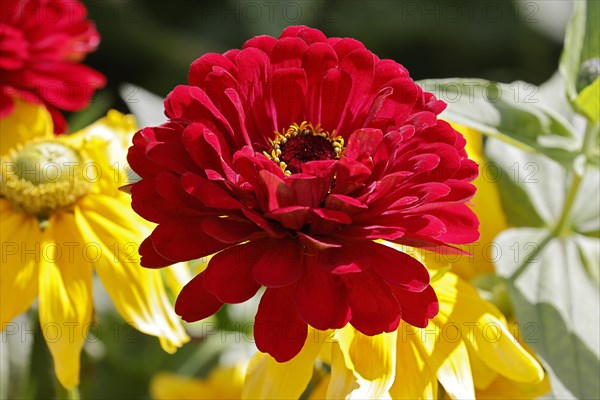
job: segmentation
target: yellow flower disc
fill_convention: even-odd
[[[17,209],[34,216],[41,220],[46,219],[52,214],[57,211],[70,208],[79,198],[90,192],[91,182],[85,175],[87,163],[79,151],[58,138],[43,138],[34,140],[10,150],[9,155],[1,160],[0,183],[0,195],[5,198]]]

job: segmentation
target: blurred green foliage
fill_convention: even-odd
[[[415,79],[454,77],[474,77],[503,82],[510,82],[518,79],[538,84],[549,78],[556,69],[562,44],[541,33],[546,25],[542,7],[534,1],[478,0],[313,0],[287,1],[259,0],[129,0],[83,0],[102,37],[99,50],[89,56],[86,62],[108,76],[108,91],[98,96],[106,96],[124,82],[131,82],[162,96],[166,95],[175,85],[186,83],[188,67],[193,60],[208,52],[221,52],[240,47],[250,37],[263,34],[278,36],[286,26],[302,24],[321,29],[327,36],[355,37],[381,58],[392,58],[404,65]],[[127,111],[125,104],[116,102],[117,109]],[[562,37],[562,31],[554,36]]]

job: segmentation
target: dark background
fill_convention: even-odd
[[[320,29],[328,36],[350,36],[364,42],[366,47],[382,58],[392,58],[404,65],[415,79],[454,77],[476,77],[505,82],[521,80],[539,84],[549,78],[556,69],[562,46],[563,26],[570,14],[567,0],[516,1],[504,0],[329,0],[283,1],[211,0],[205,1],[183,0],[83,0],[102,38],[99,49],[87,58],[86,63],[108,76],[108,88],[100,93],[85,118],[78,117],[77,125],[84,124],[102,115],[106,108],[111,107],[127,112],[127,106],[119,99],[116,90],[123,83],[134,83],[164,97],[177,84],[186,83],[189,64],[204,53],[225,51],[239,47],[252,36],[264,34],[278,36],[285,26],[303,24]],[[553,23],[559,27],[548,28]]]

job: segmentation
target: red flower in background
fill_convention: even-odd
[[[464,137],[435,116],[446,106],[413,83],[404,67],[391,60],[380,60],[355,39],[326,38],[319,30],[299,26],[287,28],[278,39],[261,35],[250,40],[239,50],[202,56],[190,66],[189,85],[176,87],[164,101],[169,123],[137,132],[127,158],[131,166],[143,179],[131,186],[132,206],[141,216],[159,225],[141,245],[142,265],[153,268],[215,254],[207,268],[181,291],[175,309],[187,321],[197,321],[213,314],[225,303],[241,303],[255,295],[261,286],[266,286],[256,317],[254,330],[257,347],[282,362],[291,359],[304,346],[308,324],[318,329],[340,328],[349,323],[364,334],[372,335],[395,330],[401,320],[423,328],[438,311],[437,297],[429,284],[429,273],[419,261],[374,240],[381,239],[426,249],[458,251],[445,243],[465,244],[478,239],[477,219],[464,203],[473,196],[475,189],[469,182],[477,175],[477,165],[466,157]]]
[[[105,85],[105,79],[102,74],[86,66],[78,64],[86,54],[95,50],[100,39],[93,23],[86,18],[87,10],[79,1],[69,0],[2,0],[0,18],[0,118],[9,115],[13,108],[13,99],[17,97],[28,102],[44,103],[52,114],[56,132],[63,132],[66,128],[65,120],[58,110],[75,111],[87,106],[95,90]]]

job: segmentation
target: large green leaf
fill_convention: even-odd
[[[595,81],[598,76],[598,70],[600,62],[600,2],[596,0],[580,0],[574,2],[574,12],[566,33],[565,43],[560,65],[560,69],[565,79],[567,96],[571,102],[575,103],[580,93],[587,87]]]
[[[540,227],[552,227],[559,219],[564,201],[566,177],[565,170],[557,163],[542,155],[527,153],[502,141],[494,139],[489,139],[485,146],[487,158],[498,168],[498,179],[499,191],[509,224],[515,226]]]
[[[511,84],[503,84],[477,79],[443,79],[419,81],[419,83],[424,90],[432,92],[440,99],[446,102],[448,106],[441,116],[450,120],[473,128],[530,152],[541,152],[566,165],[570,164],[581,146],[581,139],[573,135],[574,128],[562,115],[539,101],[539,87],[523,82],[515,82]]]
[[[577,235],[565,238],[552,238],[549,230],[526,228],[514,228],[503,232],[495,239],[500,250],[496,265],[498,273],[506,278],[509,292],[519,325],[534,327],[534,333],[524,338],[542,359],[551,376],[551,384],[556,398],[600,398],[600,310],[600,300],[598,288],[589,278],[586,270],[589,259],[585,258],[589,250],[580,244],[581,237]],[[528,267],[522,268],[525,263]]]
[[[572,224],[573,229],[577,232],[590,237],[600,238],[600,170],[596,167],[591,166],[587,168],[574,203],[572,214],[570,219]],[[600,248],[600,244],[596,245]]]

